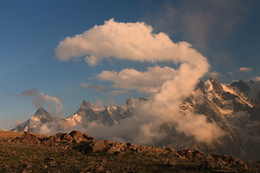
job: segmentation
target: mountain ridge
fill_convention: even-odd
[[[233,155],[242,159],[249,160],[260,160],[260,150],[258,146],[260,146],[260,123],[259,119],[260,111],[260,105],[257,99],[251,98],[238,87],[233,83],[229,85],[220,83],[217,79],[211,78],[205,82],[199,81],[197,86],[190,96],[185,98],[179,110],[184,113],[182,114],[191,113],[205,115],[208,122],[214,122],[226,132],[226,135],[210,144],[199,143],[192,137],[185,136],[185,135],[176,131],[176,127],[168,124],[162,124],[161,129],[167,132],[168,136],[158,141],[155,138],[152,145],[167,147],[173,147],[177,149],[181,149],[188,148],[198,150],[209,153],[224,154]],[[126,101],[126,104],[115,106],[108,106],[100,107],[84,100],[83,101],[78,111],[67,118],[58,117],[58,126],[54,126],[56,131],[67,131],[73,129],[88,129],[88,126],[92,123],[102,124],[113,127],[125,119],[132,117],[135,113],[136,106],[149,100],[149,98],[131,98]],[[46,122],[41,121],[38,124],[31,119],[24,122],[22,126],[18,126],[11,130],[17,131],[41,132],[42,127],[46,127],[53,128],[53,123],[56,123],[57,118]],[[126,140],[130,140],[129,139],[126,135]]]

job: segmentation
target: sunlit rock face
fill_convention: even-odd
[[[39,131],[40,127],[44,124],[53,121],[53,116],[47,111],[44,108],[40,107],[39,107],[35,113],[33,117],[32,117],[28,120],[26,122],[22,123],[14,128],[12,131],[16,131],[35,132]]]
[[[260,142],[259,138],[260,134],[260,127],[259,114],[260,116],[259,102],[251,98],[245,93],[236,88],[233,84],[231,85],[222,84],[215,79],[210,79],[204,83],[200,81],[195,91],[190,96],[186,98],[181,106],[181,110],[185,112],[191,112],[206,115],[208,122],[216,122],[226,133],[226,135],[214,141],[210,144],[206,144],[196,143],[192,137],[187,137],[182,134],[178,134],[174,126],[164,126],[164,128],[168,129],[169,133],[168,137],[161,141],[158,141],[158,145],[166,146],[170,144],[177,149],[186,148],[190,148],[199,150],[210,153],[224,153],[232,155],[248,160],[260,160],[259,156],[260,152],[259,148]]]
[[[155,138],[151,143],[145,145],[153,145],[163,147],[173,147],[177,149],[196,149],[208,153],[233,155],[246,160],[259,160],[260,154],[260,117],[260,104],[256,96],[248,96],[248,93],[252,93],[251,89],[257,91],[256,87],[257,83],[251,82],[248,83],[243,81],[235,82],[230,85],[220,83],[218,80],[211,78],[205,82],[199,81],[195,90],[191,93],[189,97],[184,98],[179,110],[184,115],[191,113],[204,115],[208,122],[214,122],[219,127],[224,130],[225,135],[209,143],[197,142],[193,136],[188,136],[178,131],[178,124],[167,122],[161,125],[161,130],[166,135],[161,138]],[[107,127],[116,127],[124,121],[129,119],[134,116],[138,105],[148,102],[150,98],[130,98],[125,104],[116,106],[110,106],[100,107],[90,102],[83,101],[77,112],[67,118],[58,117],[54,117],[42,108],[38,109],[32,118],[14,128],[13,131],[22,131],[46,133],[54,133],[62,131],[69,131],[72,129],[76,129],[88,131],[89,127],[94,123],[98,127],[102,128]],[[127,132],[122,138],[126,141],[132,142],[132,139]],[[121,129],[115,128],[115,133]],[[253,92],[257,94],[259,92]]]

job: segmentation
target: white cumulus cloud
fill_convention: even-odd
[[[170,122],[175,125],[178,132],[183,133],[188,136],[192,136],[199,142],[209,143],[225,134],[216,124],[207,122],[205,115],[192,114],[184,115],[179,112],[179,108],[184,98],[190,95],[198,81],[202,77],[208,72],[210,66],[206,58],[193,48],[192,45],[186,42],[179,42],[175,43],[170,39],[168,35],[162,32],[158,33],[153,33],[153,28],[143,22],[129,23],[115,22],[113,18],[99,26],[95,26],[81,34],[66,38],[60,42],[56,50],[57,55],[60,60],[65,61],[85,56],[86,62],[90,65],[95,65],[101,60],[107,58],[114,58],[122,60],[129,60],[143,62],[172,62],[176,64],[177,68],[163,67],[156,66],[147,68],[147,70],[143,72],[128,68],[124,69],[119,72],[111,71],[104,71],[97,75],[97,79],[114,82],[113,88],[130,89],[136,89],[137,91],[151,94],[151,100],[136,106],[136,113],[130,118],[125,119],[121,124],[110,127],[99,126],[97,131],[96,128],[86,130],[92,132],[99,137],[105,131],[115,138],[127,135],[132,138],[133,142],[144,144],[151,144],[153,140],[163,138],[166,134],[161,131],[161,125]],[[115,129],[120,129],[115,132]]]
[[[152,27],[142,22],[132,23],[125,23],[115,22],[113,18],[108,21],[105,21],[105,24],[100,26],[95,26],[82,34],[79,34],[73,37],[68,37],[60,42],[56,50],[57,55],[60,60],[64,61],[76,58],[80,56],[86,55],[86,61],[91,65],[95,65],[100,59],[109,58],[128,59],[136,61],[144,61],[155,62],[172,61],[176,63],[181,62],[189,61],[190,64],[196,65],[200,62],[202,68],[208,69],[207,59],[194,49],[192,49],[190,44],[186,42],[173,43],[166,33],[160,33],[156,34],[152,33]]]
[[[151,94],[158,93],[159,90],[162,84],[166,81],[170,79],[174,76],[176,72],[177,71],[172,68],[168,67],[162,67],[156,66],[154,67],[149,67],[148,66],[147,71],[141,72],[134,69],[125,69],[117,73],[118,72],[110,71],[104,71],[98,75],[97,74],[98,79],[106,81],[113,81],[114,83],[113,88],[133,89],[137,90],[141,93],[146,93]]]

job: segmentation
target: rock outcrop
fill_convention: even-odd
[[[176,167],[176,168],[185,168],[186,165],[188,170],[189,169],[200,171],[209,171],[232,172],[249,172],[253,170],[259,170],[259,164],[252,162],[245,162],[241,160],[231,156],[227,155],[214,155],[204,154],[203,152],[190,150],[180,150],[178,151],[173,148],[160,148],[136,145],[130,143],[126,143],[114,142],[106,140],[96,140],[92,137],[86,134],[83,134],[79,131],[75,130],[69,133],[58,133],[58,134],[46,137],[37,137],[36,135],[26,132],[20,137],[13,139],[12,142],[33,145],[42,145],[53,148],[62,148],[68,150],[73,150],[78,151],[85,155],[107,156],[112,155],[116,156],[117,154],[121,157],[129,155],[135,155],[139,157],[152,157],[153,159],[170,168]],[[46,158],[45,161],[48,165],[55,164],[55,160],[52,158]],[[101,172],[105,172],[105,168],[101,165],[95,168],[96,171],[100,170]],[[93,170],[91,166],[91,172]],[[190,167],[192,164],[192,168]]]

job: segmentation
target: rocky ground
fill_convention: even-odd
[[[5,131],[0,131],[0,172],[83,172],[104,172],[108,173],[117,172],[260,172],[260,162],[248,162],[242,161],[234,157],[226,155],[213,155],[205,154],[199,151],[185,150],[181,150],[177,151],[172,148],[159,148],[135,145],[130,143],[122,143],[105,140],[99,141],[88,135],[75,130],[70,133],[60,133],[51,136],[28,133],[21,133]]]

